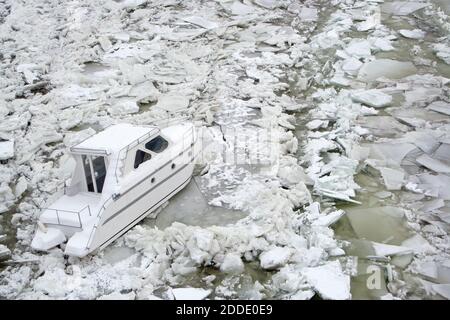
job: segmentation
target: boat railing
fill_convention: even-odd
[[[89,216],[91,216],[91,210],[89,205],[88,205],[78,211],[60,209],[52,208],[42,208],[43,210],[53,212],[55,213],[57,221],[58,222],[53,224],[64,226],[80,228],[82,229],[83,227],[81,215],[84,211],[87,211]],[[72,215],[76,215],[78,219],[77,220],[77,225],[75,225],[64,223],[64,219],[62,219],[61,215],[68,215],[66,214]]]
[[[131,149],[135,147],[159,131],[158,127],[153,129],[140,137],[136,139],[126,146],[119,151],[117,155],[117,163],[116,165],[114,175],[115,173],[116,182],[119,182],[119,177],[123,172],[123,166],[124,168],[123,160],[127,159],[128,151]]]
[[[67,181],[63,181],[65,182],[60,182],[55,185],[54,187],[49,190],[44,191],[52,195],[51,196],[47,198],[41,199],[40,200],[32,199],[32,201],[36,206],[39,210],[45,209],[50,203],[55,201],[58,198],[63,195],[71,194],[70,193],[69,189],[70,190],[71,186],[69,185],[68,185]]]

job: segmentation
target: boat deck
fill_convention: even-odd
[[[87,192],[83,192],[72,196],[64,195],[51,205],[45,209],[41,216],[42,223],[55,224],[72,227],[78,227],[80,228],[88,222],[97,212],[98,207],[100,206],[101,195],[99,194]]]

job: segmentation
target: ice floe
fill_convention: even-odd
[[[386,94],[381,91],[376,89],[371,90],[353,93],[352,96],[353,101],[357,102],[362,103],[371,107],[378,108],[385,107],[391,104],[392,100],[392,96]]]

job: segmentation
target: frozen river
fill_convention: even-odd
[[[447,187],[450,182],[450,25],[448,1],[407,1],[321,0],[171,1],[69,1],[62,3],[46,0],[46,7],[34,2],[25,5],[6,0],[0,7],[2,43],[5,49],[1,57],[0,136],[0,249],[8,263],[0,264],[0,299],[174,299],[187,287],[192,297],[227,299],[450,299],[450,195]],[[60,247],[44,254],[29,249],[38,213],[35,202],[50,196],[56,185],[70,176],[71,162],[65,154],[67,147],[112,123],[125,122],[145,125],[168,117],[189,116],[197,125],[203,147],[193,181],[161,209],[156,219],[148,218],[102,252],[82,259],[65,257]]]

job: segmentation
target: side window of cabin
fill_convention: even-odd
[[[166,149],[168,145],[168,141],[162,137],[160,136],[158,136],[156,137],[145,144],[145,148],[151,151],[156,153],[160,153]]]
[[[151,159],[151,154],[141,150],[137,150],[136,153],[134,164],[134,168],[136,169],[143,163]]]

